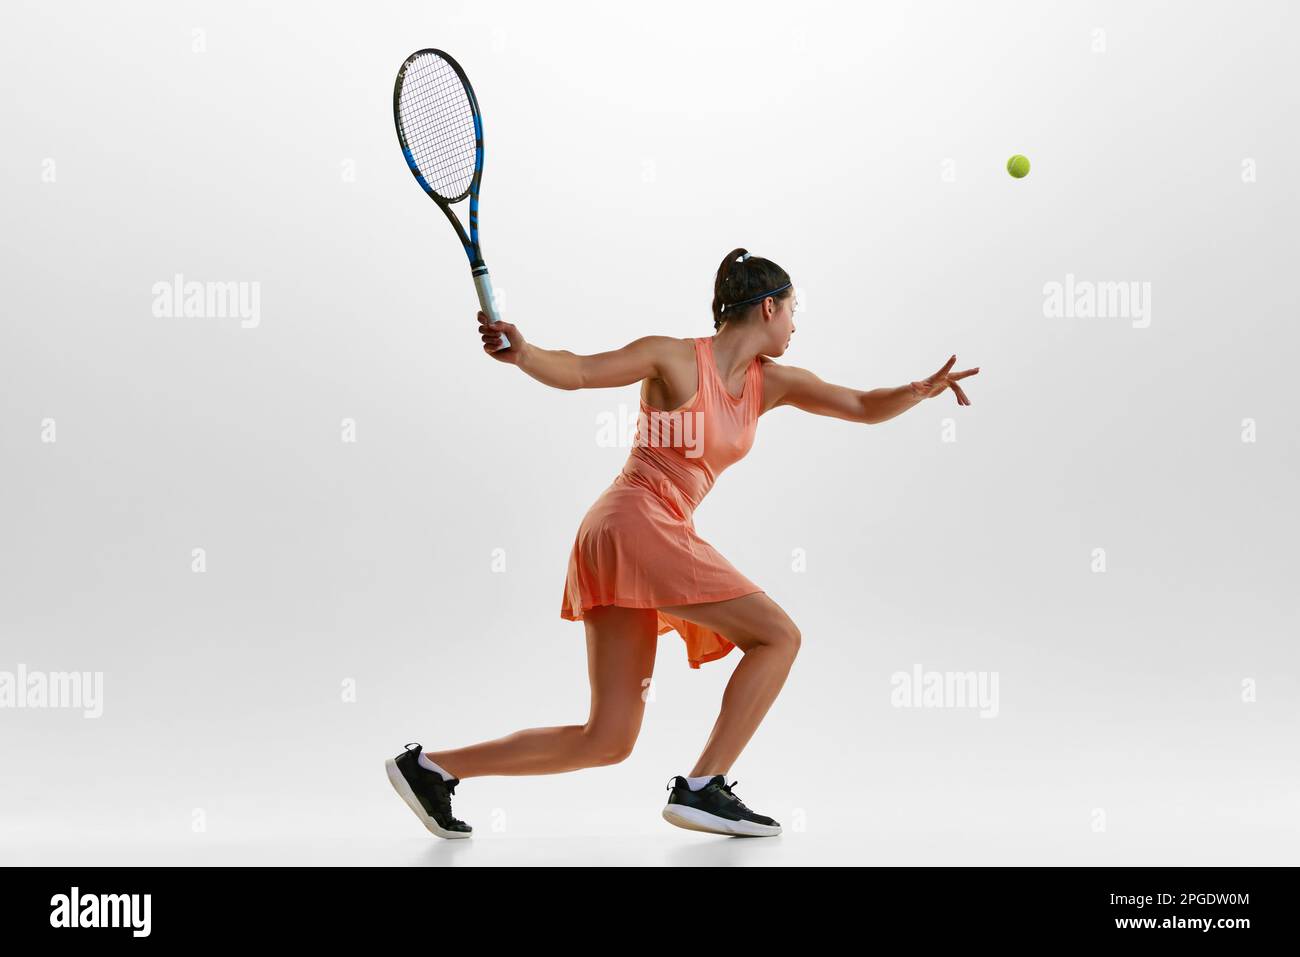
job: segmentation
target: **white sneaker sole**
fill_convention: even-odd
[[[667,804],[662,811],[663,818],[676,826],[691,830],[735,836],[778,836],[782,831],[779,825],[765,825],[745,820],[733,821],[714,815],[700,809],[674,804]]]
[[[387,777],[396,792],[430,832],[444,839],[462,839],[471,837],[472,832],[448,831],[427,815],[396,763],[395,759],[390,758],[385,761]]]

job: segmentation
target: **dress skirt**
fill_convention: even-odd
[[[570,557],[560,617],[578,622],[591,607],[607,605],[635,608],[653,608],[719,601],[763,591],[695,532],[692,518],[675,487],[665,480],[655,491],[621,473],[593,504],[581,522]],[[702,663],[724,657],[735,645],[719,633],[701,625],[658,611],[657,634],[675,629],[684,640],[690,667],[698,669]]]

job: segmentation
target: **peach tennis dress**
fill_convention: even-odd
[[[715,364],[711,337],[694,338],[697,375],[697,392],[686,404],[672,411],[656,410],[641,400],[637,434],[621,472],[588,510],[579,527],[569,561],[560,617],[578,622],[591,607],[609,605],[637,608],[653,608],[724,600],[763,591],[695,532],[692,514],[725,468],[742,458],[752,446],[762,402],[764,365],[758,355],[749,366],[739,398],[728,393]],[[658,635],[674,628],[684,640],[691,669],[726,655],[735,645],[716,631],[660,611],[657,617]]]

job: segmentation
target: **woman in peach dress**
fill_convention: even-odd
[[[827,383],[808,371],[771,361],[787,351],[794,328],[795,295],[790,276],[772,261],[735,249],[725,257],[715,277],[713,308],[715,336],[686,339],[648,335],[614,351],[585,356],[533,346],[516,326],[478,315],[485,352],[548,386],[568,390],[642,384],[637,436],[623,469],[587,512],[579,527],[568,564],[560,615],[585,624],[592,698],[586,724],[522,730],[506,737],[458,749],[424,751],[417,743],[387,762],[390,781],[429,830],[442,837],[468,837],[473,829],[451,815],[450,793],[463,777],[554,773],[619,762],[628,756],[639,732],[644,710],[643,687],[652,673],[659,635],[674,629],[683,640],[690,668],[722,658],[739,645],[743,653],[728,683],[713,731],[690,774],[674,776],[663,816],[677,826],[717,833],[760,836],[781,833],[777,821],[747,809],[725,779],[782,687],[801,643],[800,631],[781,607],[696,532],[692,515],[723,470],[749,452],[761,414],[781,405],[860,423],[881,423],[950,388],[961,405],[971,404],[957,382],[979,369],[953,373],[954,355],[936,374],[903,386],[863,391]],[[498,349],[503,333],[511,347]]]

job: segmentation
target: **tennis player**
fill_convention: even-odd
[[[714,335],[687,339],[651,335],[612,351],[587,356],[532,346],[516,325],[478,315],[484,351],[550,387],[567,390],[615,387],[642,382],[637,434],[623,469],[582,518],[569,559],[559,615],[585,624],[591,699],[585,724],[525,729],[502,738],[458,748],[427,751],[415,743],[387,762],[390,782],[429,830],[442,838],[468,838],[473,828],[453,816],[449,798],[462,778],[492,775],[550,774],[620,762],[630,754],[642,723],[646,682],[653,672],[658,636],[674,629],[683,640],[690,668],[723,658],[738,645],[743,653],[725,689],[717,721],[691,773],[672,777],[663,817],[681,828],[738,836],[773,836],[782,832],[778,821],[748,809],[725,778],[781,690],[800,647],[801,632],[785,611],[695,531],[692,515],[722,472],[749,452],[761,414],[785,404],[813,414],[870,424],[886,421],[950,389],[960,406],[971,404],[958,382],[980,370],[951,371],[955,355],[935,374],[902,386],[862,391],[825,382],[812,372],[772,361],[786,352],[795,329],[795,293],[789,274],[774,262],[737,248],[726,255],[715,276],[713,303]],[[511,348],[499,348],[504,334]]]

